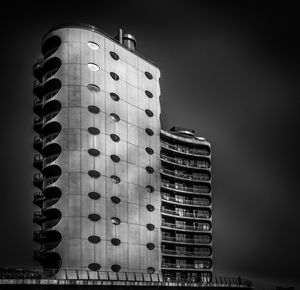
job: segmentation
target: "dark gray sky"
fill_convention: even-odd
[[[70,22],[91,24],[114,36],[120,27],[137,37],[137,51],[155,62],[162,72],[161,85],[162,127],[167,129],[174,125],[195,129],[197,134],[206,138],[212,143],[213,155],[214,270],[216,275],[244,276],[254,280],[259,287],[300,285],[300,230],[299,165],[300,131],[299,126],[300,94],[299,83],[300,69],[299,19],[297,7],[274,2],[248,1],[183,1],[87,1],[66,3],[43,1],[19,4],[12,1],[2,6],[1,55],[1,107],[0,122],[2,135],[1,142],[1,186],[0,220],[1,236],[0,266],[33,267],[38,266],[32,259],[32,232],[34,228],[32,221],[32,194],[35,190],[32,184],[33,171],[32,162],[33,153],[32,106],[32,65],[39,56],[41,38],[54,25]]]

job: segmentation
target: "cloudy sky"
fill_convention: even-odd
[[[260,287],[300,285],[300,253],[299,166],[300,131],[299,127],[300,93],[299,83],[300,71],[299,19],[296,7],[279,5],[275,2],[249,1],[100,1],[91,1],[63,3],[54,1],[39,1],[18,5],[12,2],[2,7],[1,54],[1,155],[1,189],[0,217],[1,239],[0,266],[23,267],[37,267],[36,263],[32,261],[32,232],[34,228],[32,221],[32,194],[35,190],[32,184],[33,169],[32,164],[33,151],[32,108],[32,65],[40,55],[40,40],[52,26],[64,23],[89,23],[114,36],[119,27],[137,37],[137,51],[154,62],[161,70],[161,87],[162,125],[165,130],[175,125],[194,129],[198,135],[207,138],[212,144],[213,179],[214,263],[215,275],[243,276],[252,279]]]

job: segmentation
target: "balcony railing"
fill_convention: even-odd
[[[44,95],[43,100],[44,103],[48,100],[55,96],[57,94],[58,90],[53,90],[55,91],[52,91]]]
[[[186,186],[175,186],[175,184],[170,183],[162,181],[161,186],[167,188],[169,188],[181,191],[196,193],[209,193],[210,189],[206,186],[188,187]]]
[[[58,47],[54,47],[54,48],[48,50],[48,51],[44,53],[44,59],[48,58],[50,56],[57,50],[58,50],[59,46]]]
[[[58,71],[58,68],[55,68],[51,70],[50,71],[44,74],[43,78],[43,82],[44,82],[52,76]]]
[[[162,226],[174,229],[179,229],[195,231],[208,231],[210,230],[210,226],[208,224],[198,225],[193,225],[177,224],[165,222],[163,219],[162,224]]]
[[[162,200],[169,201],[182,204],[185,205],[205,206],[209,206],[210,205],[210,201],[208,199],[204,199],[206,198],[196,200],[192,199],[186,199],[185,197],[179,198],[169,196],[163,193],[161,194]]]
[[[161,159],[165,161],[180,165],[193,168],[204,169],[209,169],[210,165],[209,162],[205,161],[191,160],[170,157],[163,154],[161,154]]]
[[[186,211],[182,212],[169,209],[162,207],[161,210],[162,214],[163,213],[174,215],[180,217],[197,218],[208,218],[210,217],[210,213],[207,211],[206,211],[190,212]]]
[[[176,145],[170,144],[166,142],[162,141],[161,144],[162,147],[166,148],[183,153],[187,154],[203,156],[208,156],[210,151],[203,149],[190,148]]]
[[[45,139],[42,141],[44,141],[44,145],[53,140],[58,136],[58,133],[53,133],[49,135],[43,138]]]
[[[162,252],[162,254],[171,255],[173,255],[185,257],[206,257],[211,255],[211,251],[207,250],[197,251],[183,251],[175,250],[163,249]]]
[[[207,244],[211,242],[211,239],[208,237],[192,238],[188,238],[174,237],[163,235],[162,238],[163,241],[169,241],[182,243],[197,244]]]
[[[193,174],[195,175],[184,173],[186,172],[179,171],[175,171],[169,170],[165,168],[162,168],[161,171],[163,173],[173,176],[183,179],[185,179],[193,181],[207,181],[211,178],[208,177],[210,176],[206,174]]]
[[[162,268],[172,268],[189,269],[210,269],[211,267],[210,265],[200,264],[187,264],[171,263],[162,262]]]
[[[60,111],[56,111],[51,113],[50,113],[45,116],[44,119],[44,123],[50,120],[56,116],[59,112]]]
[[[51,155],[45,158],[44,161],[44,166],[48,165],[47,164],[51,163],[55,160],[56,160],[59,155],[60,154],[55,154]]]
[[[44,186],[47,186],[51,184],[55,183],[60,176],[52,176],[54,177],[50,177],[46,179],[45,180]]]

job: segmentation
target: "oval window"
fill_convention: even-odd
[[[121,161],[120,160],[120,158],[116,155],[111,155],[111,157],[112,161],[117,162]]]
[[[111,242],[114,246],[116,246],[120,245],[121,241],[117,238],[113,238],[112,237]]]
[[[153,274],[155,271],[156,270],[152,267],[148,267],[147,270],[148,275],[149,274]]]
[[[147,243],[146,245],[147,249],[152,250],[156,247],[155,246],[153,243]]]
[[[98,200],[100,198],[100,194],[96,192],[89,192],[88,195],[91,199],[96,200]]]
[[[118,115],[114,113],[111,113],[110,115],[111,119],[115,122],[118,122],[120,119]]]
[[[120,140],[119,136],[115,134],[111,134],[110,136],[113,141],[115,142],[119,142]]]
[[[100,242],[101,240],[102,239],[98,236],[94,235],[93,236],[89,236],[88,239],[88,241],[94,244],[96,244]]]
[[[111,199],[112,202],[116,204],[120,203],[120,201],[121,201],[119,197],[115,196],[112,196]]]
[[[146,90],[145,93],[147,97],[152,98],[153,98],[153,95],[150,91]]]
[[[116,217],[112,217],[111,220],[112,224],[117,225],[118,225],[122,222],[121,221],[120,219]]]
[[[95,156],[95,157],[100,155],[100,151],[96,149],[88,149],[88,153],[93,156]]]
[[[118,272],[122,269],[121,268],[119,265],[115,264],[111,266],[112,271],[117,272]]]
[[[146,71],[145,74],[146,77],[151,80],[152,78],[153,80],[153,78],[152,74]]]
[[[88,106],[88,111],[94,114],[98,114],[100,111],[100,109],[96,106]]]
[[[119,101],[119,96],[115,93],[111,92],[113,93],[110,93],[110,95],[112,99],[112,100],[117,101]]]
[[[149,174],[153,174],[154,173],[154,169],[150,166],[148,166],[147,165],[146,170]]]
[[[98,44],[94,42],[90,41],[88,41],[87,44],[90,48],[94,50],[98,50],[100,48]]]
[[[93,135],[97,135],[100,134],[100,130],[97,128],[93,127],[89,127],[88,130],[89,133]]]
[[[146,226],[149,231],[153,231],[155,227],[153,224],[147,224]]]
[[[113,174],[110,178],[112,182],[117,184],[118,183],[120,182],[120,178],[118,176],[114,175]]]
[[[149,147],[145,147],[147,148],[145,149],[148,154],[151,155],[154,153],[153,149]]]
[[[148,117],[153,117],[153,112],[151,110],[147,109],[146,108],[145,112]]]
[[[88,84],[87,87],[92,93],[96,93],[100,92],[100,89],[97,85],[93,84]]]
[[[147,192],[151,193],[155,191],[154,190],[153,186],[149,185],[147,185],[146,188]]]
[[[119,58],[119,56],[114,52],[110,51],[110,55],[114,60],[118,60]]]
[[[88,268],[93,271],[97,271],[100,270],[101,267],[100,264],[96,263],[92,263],[88,265]]]
[[[110,75],[112,78],[113,79],[116,81],[120,80],[119,79],[119,76],[115,73],[114,72],[110,72]]]
[[[152,130],[150,128],[146,128],[145,131],[147,134],[147,135],[152,136],[154,134]]]
[[[88,63],[88,68],[92,71],[94,72],[99,70],[100,69],[99,66],[93,63]]]
[[[150,204],[146,205],[147,210],[151,212],[155,211],[154,210],[154,206]]]
[[[89,170],[88,173],[89,176],[93,178],[99,178],[101,176],[100,172],[99,172],[95,170]]]
[[[101,217],[97,214],[89,214],[88,217],[90,220],[95,222],[100,220]]]

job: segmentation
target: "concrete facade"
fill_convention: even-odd
[[[51,31],[44,38],[42,44],[43,59],[34,66],[34,74],[37,79],[34,85],[34,92],[37,97],[34,104],[34,111],[38,116],[33,124],[37,134],[34,141],[34,147],[39,153],[35,155],[34,164],[39,171],[34,178],[34,183],[40,190],[34,195],[34,203],[41,208],[35,213],[34,220],[42,229],[34,233],[34,238],[41,246],[35,252],[35,258],[39,260],[44,268],[57,268],[58,274],[60,268],[126,272],[160,273],[161,263],[160,243],[161,239],[160,192],[160,102],[159,69],[113,39],[90,27],[62,27]]]

